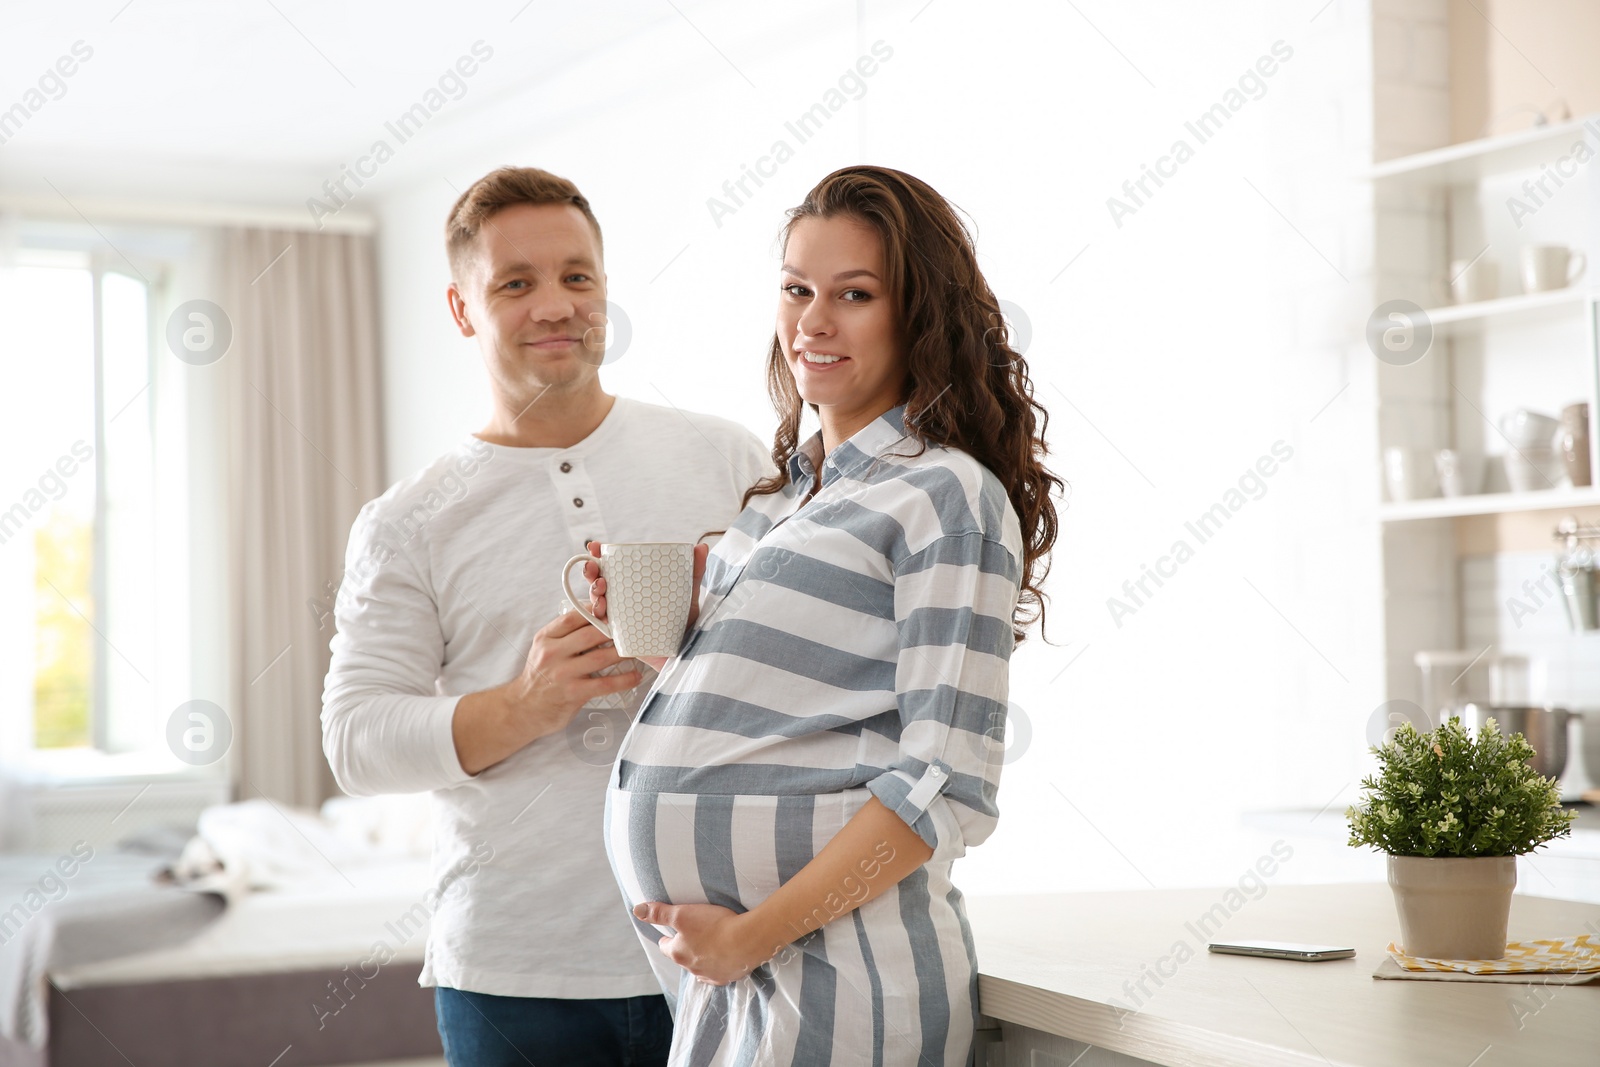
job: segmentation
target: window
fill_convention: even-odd
[[[6,412],[9,428],[0,511],[0,549],[4,549],[8,585],[21,595],[6,598],[5,642],[24,654],[30,693],[33,745],[41,747],[67,747],[91,743],[96,671],[92,631],[95,479],[94,276],[86,267],[20,266],[8,272],[0,296],[0,320],[9,372],[21,379]]]
[[[189,520],[184,379],[158,359],[156,319],[166,268],[146,255],[131,262],[97,235],[64,233],[57,227],[41,247],[25,245],[0,267],[0,351],[6,354],[5,420],[0,420],[0,685],[6,711],[0,725],[0,757],[57,763],[120,754],[164,766],[165,713],[190,697],[189,580],[183,558]]]

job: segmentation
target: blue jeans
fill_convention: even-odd
[[[450,1067],[647,1067],[665,1067],[672,1039],[672,1020],[664,997],[658,994],[625,998],[578,1000],[500,996],[439,987],[435,991],[436,1015],[445,1055]]]

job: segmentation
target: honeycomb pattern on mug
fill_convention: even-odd
[[[634,655],[673,655],[681,642],[692,597],[692,562],[687,567],[684,547],[676,545],[627,546],[626,551],[604,554],[602,568],[607,580],[607,613],[620,649]]]

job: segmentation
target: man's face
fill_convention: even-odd
[[[606,294],[598,237],[583,214],[571,204],[520,204],[503,209],[486,220],[473,245],[463,257],[450,291],[451,309],[464,336],[476,337],[492,379],[507,398],[532,400],[549,388],[572,389],[593,380],[604,355]]]

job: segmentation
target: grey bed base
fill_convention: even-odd
[[[348,977],[337,970],[272,973],[93,987],[64,991],[52,986],[49,1004],[50,1039],[43,1051],[0,1039],[0,1067],[202,1067],[310,1067],[441,1056],[431,990],[417,986],[421,963],[394,961],[358,988],[351,981],[340,1008],[327,984]]]

